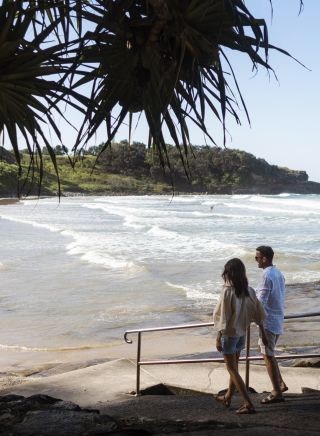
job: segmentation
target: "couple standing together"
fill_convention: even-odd
[[[222,276],[224,283],[221,295],[214,312],[214,322],[218,332],[216,342],[216,347],[218,351],[223,353],[225,363],[230,376],[229,386],[225,394],[215,396],[216,400],[229,407],[236,388],[245,401],[236,413],[241,414],[256,413],[242,378],[238,370],[238,362],[241,350],[245,347],[245,338],[247,327],[254,321],[259,327],[259,344],[272,385],[272,391],[268,396],[261,400],[262,404],[272,403],[284,401],[282,393],[288,389],[282,378],[274,352],[275,346],[279,337],[283,332],[285,289],[285,281],[283,275],[273,264],[274,251],[268,246],[259,246],[256,250],[255,259],[258,263],[258,267],[263,269],[262,280],[256,293],[248,284],[245,267],[242,261],[237,258],[231,259],[226,263]]]

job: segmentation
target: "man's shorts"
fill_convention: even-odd
[[[275,334],[268,330],[265,330],[265,333],[268,341],[268,345],[266,348],[262,342],[261,335],[260,333],[259,338],[258,344],[260,347],[261,353],[268,356],[274,356],[275,347],[278,340],[279,336],[278,334]]]
[[[222,353],[225,354],[233,354],[239,352],[239,354],[243,348],[244,350],[245,344],[245,335],[239,337],[235,337],[227,336],[223,335],[221,338],[221,342],[223,350]]]

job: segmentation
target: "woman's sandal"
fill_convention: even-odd
[[[229,408],[231,403],[231,400],[226,398],[226,396],[224,395],[217,395],[214,397],[216,401],[221,403],[222,404],[227,408]]]
[[[236,412],[236,414],[252,414],[257,413],[252,405],[243,404]]]

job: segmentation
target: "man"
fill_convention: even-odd
[[[263,269],[262,279],[257,291],[257,296],[266,311],[267,316],[263,323],[268,341],[268,345],[264,346],[260,337],[259,343],[264,359],[267,371],[271,381],[273,389],[269,395],[261,400],[261,404],[280,402],[284,401],[283,393],[288,389],[282,378],[277,361],[274,354],[275,347],[279,337],[283,332],[284,309],[285,295],[285,280],[283,274],[272,264],[274,254],[273,249],[269,246],[259,246],[256,250],[256,254],[255,259],[258,263],[258,267]]]

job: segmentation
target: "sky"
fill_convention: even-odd
[[[251,127],[248,123],[244,111],[240,112],[241,126],[229,120],[227,126],[229,133],[226,146],[246,151],[266,160],[272,164],[296,170],[305,170],[309,176],[309,180],[320,182],[320,119],[319,115],[320,93],[320,52],[319,48],[320,36],[320,0],[304,0],[304,9],[299,16],[300,0],[273,0],[273,16],[271,21],[270,0],[246,0],[246,5],[256,18],[264,18],[268,25],[270,43],[287,51],[308,68],[305,68],[290,58],[274,51],[269,52],[269,62],[275,71],[277,78],[269,75],[264,68],[259,69],[258,74],[254,74],[250,64],[243,54],[230,53],[230,59],[242,92],[250,117]],[[207,125],[217,144],[223,146],[222,127],[208,120]],[[147,129],[144,123],[140,123],[139,127],[134,131],[133,140],[147,143]],[[191,142],[200,145],[205,143],[203,134],[190,126]],[[128,128],[124,125],[116,137],[117,140],[125,139],[128,134]]]
[[[309,176],[309,180],[320,182],[319,162],[320,158],[320,119],[319,115],[320,85],[320,51],[318,46],[320,39],[320,0],[304,0],[304,11],[299,15],[299,0],[273,0],[274,9],[272,21],[270,23],[270,9],[268,0],[250,0],[245,3],[256,17],[263,17],[267,20],[269,29],[269,39],[271,43],[288,51],[309,69],[304,68],[291,59],[275,52],[270,52],[270,63],[277,74],[278,82],[273,78],[269,78],[263,69],[254,77],[249,74],[249,70],[242,61],[233,64],[239,66],[238,80],[251,118],[251,128],[244,120],[243,125],[230,127],[232,135],[231,147],[240,149],[251,153],[259,157],[266,159],[269,163],[297,170],[305,170]]]

